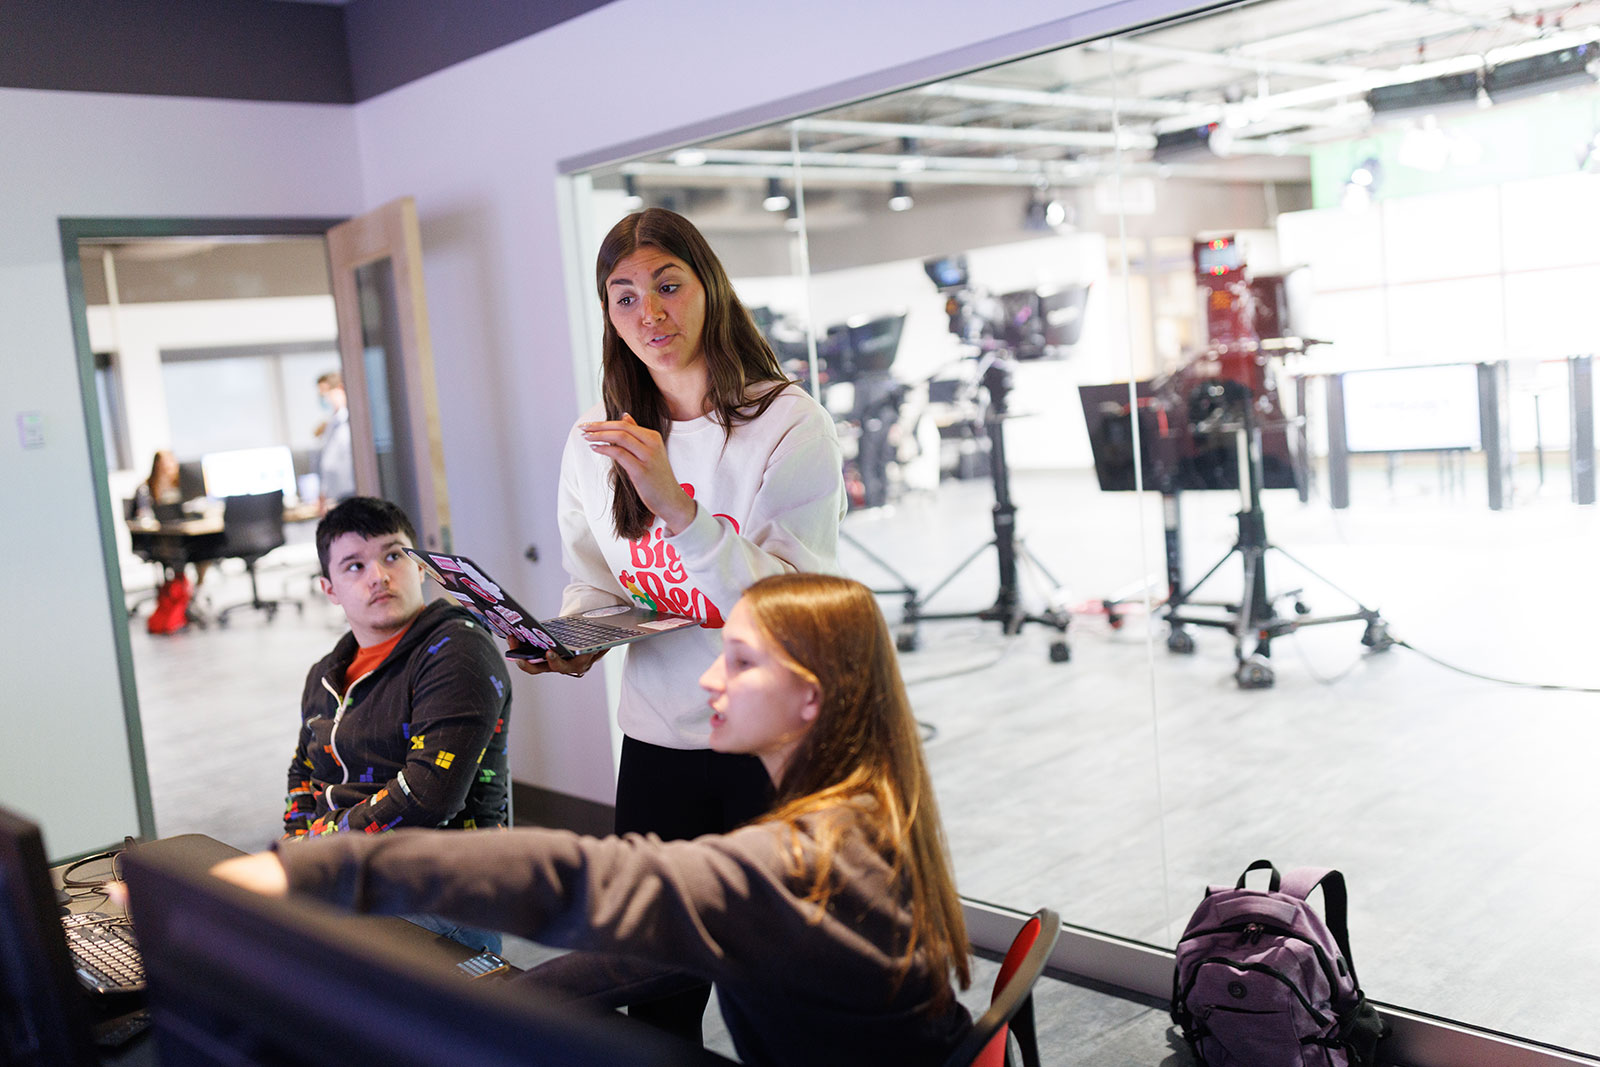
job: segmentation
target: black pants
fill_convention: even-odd
[[[665,840],[687,839],[710,833],[725,833],[768,812],[773,798],[773,784],[757,756],[725,754],[707,750],[673,750],[624,736],[619,770],[615,814],[615,833],[653,833]],[[630,1005],[628,1014],[698,1044],[702,1043],[702,1018],[709,999],[710,985],[702,984],[660,999]]]

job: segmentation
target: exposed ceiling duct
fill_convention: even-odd
[[[1600,3],[1509,11],[1497,0],[1317,0],[1267,0],[1029,58],[624,165],[617,169],[644,186],[704,187],[719,181],[748,181],[754,186],[801,172],[806,186],[884,190],[896,180],[926,185],[1052,186],[1090,183],[1113,173],[1261,182],[1309,181],[1306,156],[1319,145],[1368,136],[1374,124],[1566,86],[1594,86],[1600,37]]]

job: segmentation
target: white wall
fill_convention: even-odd
[[[1172,0],[1114,5],[1069,26],[1064,17],[1093,5],[1052,0],[1019,0],[981,13],[959,0],[864,5],[843,0],[818,0],[801,19],[782,19],[782,62],[749,5],[730,0],[707,0],[673,9],[670,18],[650,0],[619,0],[557,27],[386,94],[356,108],[366,200],[373,203],[412,193],[418,202],[456,542],[536,603],[556,604],[563,581],[554,509],[559,448],[577,410],[557,186],[560,161],[974,45],[976,40],[1051,24],[1051,39],[997,45],[992,60],[1172,11]],[[584,680],[519,678],[510,741],[515,778],[606,803],[612,799],[611,749],[601,674]],[[528,564],[521,552],[536,544],[541,562]]]
[[[127,414],[130,454],[135,470],[148,476],[149,460],[156,450],[171,447],[166,394],[163,386],[161,354],[164,350],[323,342],[336,349],[337,328],[333,298],[329,295],[255,299],[213,300],[121,305],[115,309],[104,305],[86,309],[91,346],[95,352],[116,351]],[[303,383],[308,394],[313,384]]]
[[[346,215],[362,207],[357,171],[355,116],[350,108],[31,91],[0,89],[0,374],[4,429],[0,436],[0,497],[7,513],[0,523],[0,555],[11,562],[6,611],[0,614],[0,724],[13,756],[0,780],[0,803],[42,820],[51,853],[63,855],[94,849],[138,831],[117,661],[57,223],[60,217]],[[23,449],[16,419],[28,411],[43,416],[43,447]]]

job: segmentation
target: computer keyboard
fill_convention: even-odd
[[[577,651],[593,646],[612,643],[622,639],[647,635],[648,631],[617,625],[600,625],[584,621],[578,618],[567,616],[546,621],[541,624],[547,631],[569,649]]]
[[[144,968],[133,931],[127,919],[100,912],[87,912],[62,917],[62,922],[74,969],[82,983],[91,990],[102,993],[141,992],[145,987]]]

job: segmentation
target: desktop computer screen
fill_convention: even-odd
[[[34,823],[0,808],[0,952],[0,1062],[19,1067],[89,1067],[98,1062],[91,1039],[91,1020],[84,992],[73,973],[40,831]]]
[[[266,493],[282,489],[286,505],[298,500],[297,482],[292,453],[287,445],[208,453],[201,460],[207,497],[218,498]]]
[[[265,898],[218,880],[158,840],[130,851],[125,860],[132,914],[144,959],[152,1024],[161,1061],[187,1064],[380,1063],[388,1067],[433,1067],[445,1063],[482,1067],[532,1063],[593,1067],[623,1063],[660,1067],[701,1067],[732,1062],[612,1013],[592,1013],[544,999],[530,984],[467,980],[455,967],[409,946],[370,936],[367,921],[304,899]]]
[[[963,255],[926,259],[923,264],[925,272],[930,279],[940,289],[960,288],[966,286],[970,280],[966,259]]]
[[[203,466],[200,460],[187,460],[179,463],[178,476],[178,484],[181,500],[187,501],[207,496]]]
[[[1077,344],[1082,334],[1084,313],[1090,288],[1088,284],[1066,286],[1059,289],[1041,290],[1038,295],[1042,334],[1045,345],[1055,347],[1071,346]]]
[[[849,342],[853,357],[852,368],[856,375],[887,372],[895,359],[906,319],[905,312],[866,320],[851,320],[847,325]]]

